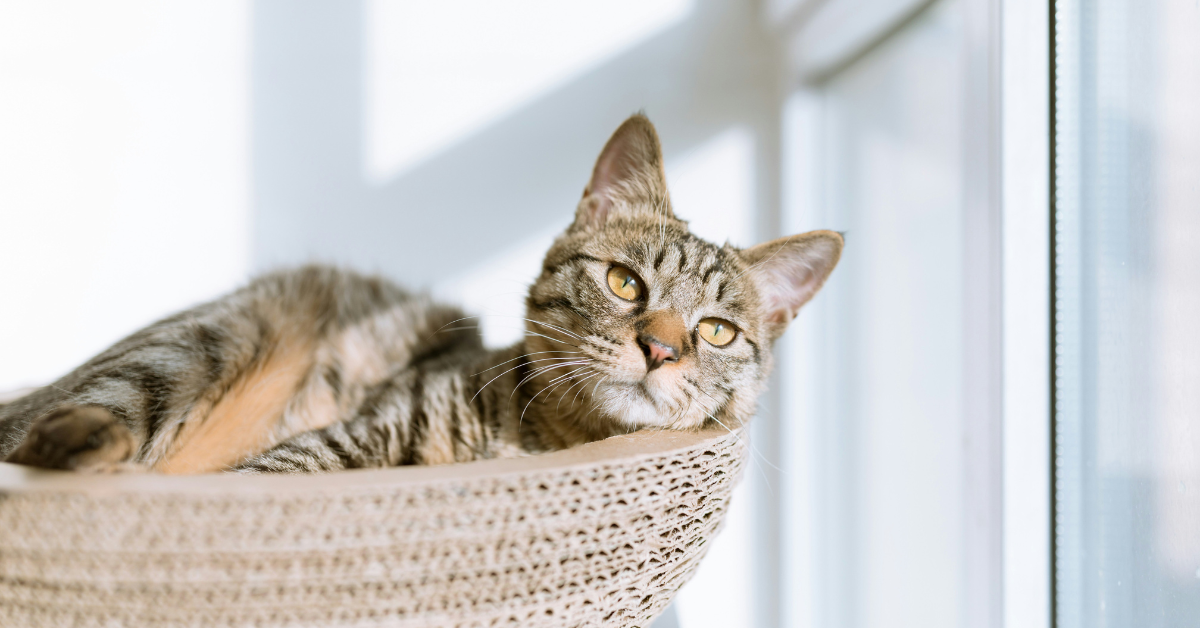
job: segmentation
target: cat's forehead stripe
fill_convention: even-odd
[[[584,253],[577,252],[567,257],[566,259],[554,261],[548,257],[544,264],[543,269],[552,274],[557,272],[561,268],[582,261],[588,262],[601,263],[602,260],[594,256]]]

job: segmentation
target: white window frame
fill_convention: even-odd
[[[1004,626],[1011,627],[1049,628],[1053,624],[1052,483],[1052,391],[1051,204],[1052,97],[1051,90],[1051,0],[1004,0],[1001,32],[1003,253],[1003,566]]]

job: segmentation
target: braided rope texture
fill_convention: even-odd
[[[169,478],[158,476],[77,476],[0,465],[0,479],[0,626],[187,626],[604,627],[647,626],[695,571],[721,521],[747,454],[743,433],[711,432],[634,434],[570,450],[521,460],[311,476]]]

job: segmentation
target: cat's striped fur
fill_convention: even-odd
[[[691,429],[713,420],[732,427],[751,416],[770,367],[770,344],[831,272],[840,254],[842,239],[832,232],[813,232],[743,250],[699,240],[672,214],[655,130],[643,116],[634,116],[618,129],[602,153],[571,226],[553,245],[528,296],[526,341],[503,351],[484,350],[474,322],[455,308],[437,304],[376,277],[316,266],[266,275],[230,295],[159,322],[127,338],[53,384],[0,408],[0,453],[10,461],[46,467],[91,470],[138,468],[171,473],[192,473],[231,469],[247,472],[306,472],[413,464],[439,464],[552,450],[646,427]],[[737,328],[733,342],[719,347],[698,337],[698,322],[716,317]],[[632,271],[643,291],[633,301],[617,297],[606,278],[614,266]]]

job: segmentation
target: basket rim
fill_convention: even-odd
[[[717,425],[692,431],[646,429],[589,443],[563,450],[517,458],[483,460],[435,466],[408,466],[383,469],[360,469],[321,474],[288,475],[284,474],[243,475],[223,473],[176,476],[148,473],[86,474],[68,471],[48,470],[0,462],[0,494],[29,493],[81,493],[94,496],[129,492],[185,495],[246,495],[344,492],[350,490],[388,487],[411,488],[447,483],[461,483],[482,478],[530,474],[577,468],[614,465],[719,444],[727,439],[747,437],[745,427],[729,430]]]

